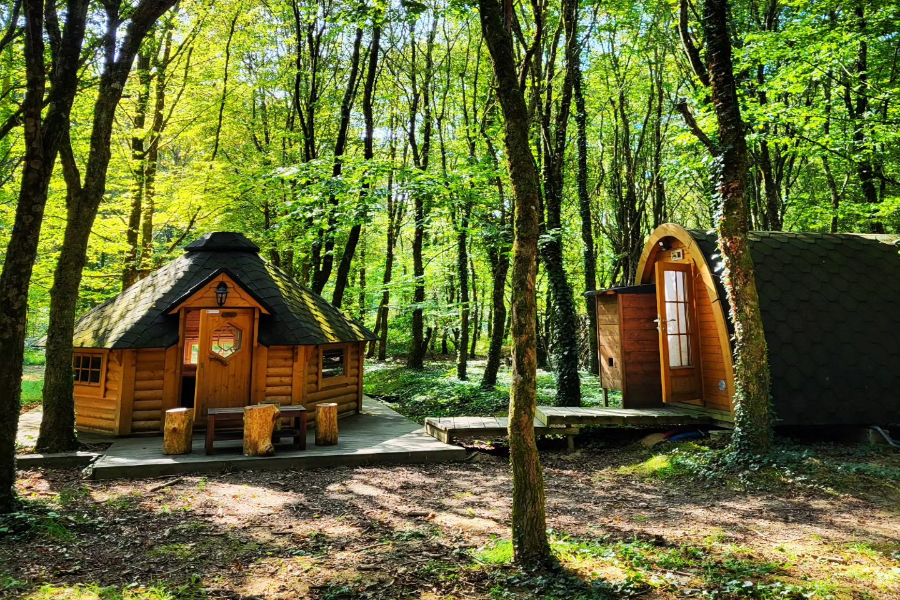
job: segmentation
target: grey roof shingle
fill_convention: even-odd
[[[900,423],[900,248],[895,244],[899,236],[881,235],[750,232],[750,243],[769,354],[772,396],[776,416],[781,424],[814,425]],[[721,261],[715,232],[690,230],[691,235],[713,269]],[[719,297],[726,298],[720,275],[716,272]]]
[[[258,253],[258,247],[240,233],[215,233],[206,235],[189,245],[183,255],[87,313],[75,324],[74,346],[117,349],[134,348],[166,348],[178,342],[178,316],[166,314],[170,309],[221,273],[226,273],[266,307],[271,315],[261,315],[259,326],[259,342],[265,346],[282,345],[314,345],[375,339],[375,335],[361,324],[345,316],[325,299],[299,284],[280,270],[265,261]]]

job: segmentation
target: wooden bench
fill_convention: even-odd
[[[207,423],[205,443],[205,451],[207,455],[214,453],[214,442],[218,440],[224,440],[243,439],[243,421],[244,407],[234,408],[210,408],[207,413]],[[283,437],[294,437],[293,448],[297,450],[305,450],[307,433],[307,412],[304,406],[290,406],[279,406],[279,421],[285,419],[289,421],[288,427],[276,428],[273,432],[273,443],[277,442]]]

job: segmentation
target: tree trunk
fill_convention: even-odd
[[[133,177],[131,204],[125,238],[128,247],[124,263],[122,278],[122,290],[128,288],[136,281],[139,262],[139,233],[142,211],[145,174],[145,135],[143,130],[145,126],[148,106],[151,80],[149,51],[145,50],[139,53],[135,69],[138,80],[136,112],[133,121],[133,132],[131,142],[131,154]]]
[[[68,3],[65,32],[57,48],[53,48],[55,62],[46,113],[42,122],[46,81],[44,30],[44,4],[38,0],[23,0],[26,90],[22,108],[24,151],[20,188],[13,227],[5,253],[0,281],[0,357],[0,422],[0,515],[15,510],[17,503],[15,491],[15,441],[19,418],[27,306],[31,275],[37,255],[38,245],[49,186],[61,141],[67,130],[69,116],[77,87],[81,52],[86,26],[87,0]],[[55,5],[48,3],[48,21],[56,24]]]
[[[847,103],[853,127],[854,154],[859,157],[856,161],[857,173],[864,202],[869,204],[871,216],[870,229],[871,233],[885,233],[884,224],[875,214],[880,203],[880,198],[875,183],[875,172],[871,156],[872,144],[866,135],[865,124],[869,107],[868,61],[867,22],[865,14],[865,4],[859,0],[854,9],[860,36],[855,67],[856,89],[855,107],[848,94]]]
[[[348,131],[352,115],[351,111],[359,74],[360,51],[363,34],[363,30],[360,26],[356,31],[350,65],[350,72],[343,98],[340,111],[341,115],[334,152],[334,163],[332,173],[334,178],[338,179],[342,175],[343,156],[348,140]],[[316,293],[321,294],[331,274],[334,260],[334,251],[336,227],[337,223],[335,212],[340,205],[336,195],[332,194],[329,199],[330,206],[327,230],[324,234],[324,253],[321,260],[321,266],[314,284],[313,288]],[[356,239],[352,242],[355,249],[360,230],[356,229]],[[346,287],[346,278],[349,274],[349,264],[342,285]],[[339,300],[343,299],[343,286],[340,296]]]
[[[770,389],[766,339],[764,334],[755,279],[753,261],[749,250],[746,214],[747,149],[732,62],[732,51],[728,28],[728,0],[704,0],[703,26],[707,45],[707,60],[711,83],[711,92],[716,114],[721,152],[716,188],[721,204],[720,218],[717,225],[720,250],[723,256],[724,278],[732,320],[735,326],[734,349],[736,359],[734,370],[736,388],[734,401],[735,425],[732,447],[739,452],[756,454],[768,451],[771,441],[771,422],[769,412]]]
[[[393,171],[388,174],[387,199],[388,225],[386,235],[386,243],[385,264],[382,285],[382,295],[376,319],[376,329],[378,334],[377,349],[378,360],[384,362],[386,358],[386,352],[388,328],[390,291],[389,287],[392,277],[396,239],[399,234],[399,229],[404,206],[401,200],[393,195]],[[392,137],[390,148],[390,157],[392,165],[396,157],[396,143]],[[392,115],[391,122],[391,130],[395,123]]]
[[[371,46],[369,52],[363,99],[363,109],[365,125],[364,154],[364,160],[371,161],[374,157],[374,149],[373,145],[374,131],[373,99],[378,69],[378,58],[380,43],[381,27],[376,24],[373,29]],[[340,309],[348,277],[361,233],[362,225],[366,217],[365,205],[369,186],[369,181],[364,181],[360,195],[357,222],[352,226],[345,245],[335,282],[332,304]]]
[[[137,52],[149,30],[159,17],[175,4],[176,0],[142,0],[134,12],[126,34],[119,47],[115,34],[121,22],[121,15],[114,12],[107,15],[109,32],[106,38],[106,60],[95,103],[89,152],[83,185],[67,138],[61,155],[67,188],[67,221],[63,243],[54,274],[54,283],[52,287],[46,350],[46,365],[43,398],[44,413],[36,449],[42,452],[59,452],[72,449],[77,446],[74,430],[74,392],[71,366],[75,317],[79,290],[92,226],[105,193],[107,172],[111,156],[110,142],[115,113]],[[114,5],[108,5],[110,11],[117,11]]]
[[[580,64],[580,55],[577,59],[566,65],[572,72],[576,111],[575,118],[577,129],[577,186],[581,224],[581,234],[583,245],[584,275],[585,291],[596,291],[596,258],[594,246],[592,208],[588,192],[587,143],[587,115],[583,90],[583,79]],[[586,296],[585,300],[588,317],[589,339],[589,372],[595,375],[599,374],[596,303],[594,296]],[[575,49],[580,54],[581,49]]]
[[[468,252],[469,256],[470,275],[472,296],[472,305],[473,309],[472,313],[471,336],[471,345],[469,353],[469,359],[476,359],[476,349],[481,327],[482,315],[482,309],[481,304],[478,300],[478,294],[477,289],[475,268],[470,247]]]
[[[248,406],[244,409],[243,440],[243,455],[251,457],[264,456],[272,456],[274,452],[274,446],[272,440],[274,429],[279,419],[280,412],[277,406],[273,404],[262,404],[253,406]]]
[[[534,437],[534,419],[536,404],[536,280],[540,211],[538,171],[531,149],[529,137],[530,124],[527,106],[518,82],[511,35],[503,26],[503,9],[497,0],[479,0],[480,12],[483,34],[493,60],[493,68],[497,83],[497,92],[505,118],[505,140],[509,171],[515,197],[515,239],[513,251],[512,313],[512,345],[513,373],[510,397],[509,422],[509,440],[513,487],[512,520],[512,539],[516,562],[529,567],[549,563],[552,557],[546,530],[545,495],[542,471]]]
[[[509,267],[509,256],[507,252],[507,247],[497,248],[492,246],[489,251],[492,275],[492,297],[490,342],[485,369],[481,381],[481,387],[488,389],[493,388],[497,382],[497,376],[500,364],[507,316],[507,311],[505,303],[505,292],[507,275]]]
[[[191,453],[193,432],[193,410],[188,408],[167,409],[165,416],[163,450],[163,455],[177,455],[186,454]]]
[[[411,346],[406,365],[411,368],[420,369],[424,367],[424,359],[427,348],[424,331],[425,276],[424,272],[423,249],[425,222],[425,196],[422,190],[413,191],[414,203],[414,234],[412,243],[414,284]],[[411,79],[414,99],[410,110],[409,129],[409,137],[415,165],[422,171],[427,171],[428,167],[433,125],[431,115],[431,89],[433,74],[433,50],[437,29],[438,16],[434,13],[426,47],[424,78],[421,91],[423,109],[423,136],[421,150],[415,136],[419,93],[416,88],[415,42],[412,46],[413,55]]]
[[[457,274],[459,281],[459,304],[460,308],[459,321],[460,332],[457,344],[457,378],[461,380],[467,380],[468,349],[470,329],[469,325],[470,311],[468,258],[468,231],[471,212],[471,202],[465,198],[458,226],[457,237]]]
[[[555,360],[556,382],[556,404],[563,406],[581,406],[580,376],[578,370],[578,332],[574,296],[565,270],[562,234],[562,208],[564,175],[563,171],[565,148],[568,141],[566,137],[574,80],[572,69],[567,68],[555,121],[555,130],[551,132],[549,108],[551,103],[547,102],[542,124],[544,152],[544,194],[546,218],[540,251],[552,295],[553,307],[552,311],[554,342],[552,348]],[[567,65],[580,60],[577,36],[577,0],[566,0],[563,4],[563,18],[566,36],[565,52]],[[548,80],[552,75],[552,67],[547,74]],[[551,81],[546,88],[551,90]]]
[[[316,405],[316,421],[315,444],[319,446],[337,445],[338,441],[338,415],[337,411],[338,405],[334,403],[325,403]]]

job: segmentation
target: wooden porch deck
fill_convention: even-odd
[[[667,407],[652,409],[575,408],[561,407],[538,406],[536,412],[534,426],[536,435],[565,435],[570,438],[578,433],[578,427],[588,425],[656,425],[660,426],[677,425],[704,424],[712,421],[709,417],[698,412]],[[487,437],[502,436],[507,434],[508,419],[504,417],[445,417],[441,418],[426,418],[425,431],[440,441],[450,444],[457,437],[483,436]]]
[[[306,451],[287,450],[288,445],[276,445],[276,454],[270,457],[247,457],[242,454],[241,440],[217,442],[215,455],[207,456],[204,452],[204,434],[200,433],[194,435],[192,452],[186,455],[166,456],[162,454],[162,436],[138,437],[117,439],[88,470],[92,479],[134,478],[231,470],[278,470],[320,468],[374,464],[405,464],[428,463],[461,460],[467,456],[463,448],[443,443],[426,434],[422,427],[379,402],[365,397],[362,413],[339,420],[340,434],[337,446],[317,447],[314,443],[314,432],[309,432]]]

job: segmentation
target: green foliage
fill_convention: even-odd
[[[392,402],[392,407],[408,417],[421,422],[427,417],[494,415],[507,411],[509,399],[508,392],[500,389],[488,390],[481,388],[477,380],[461,381],[455,378],[455,370],[440,369],[432,365],[420,371],[394,366],[367,371],[364,386],[365,393]]]
[[[44,365],[46,360],[44,350],[41,348],[25,348],[24,363],[27,366],[33,366]]]
[[[836,456],[826,447],[809,447],[795,446],[783,441],[773,452],[764,457],[750,457],[736,458],[731,449],[718,449],[687,443],[658,446],[646,453],[647,458],[637,463],[619,468],[619,473],[645,478],[729,486],[745,490],[761,490],[775,492],[784,492],[792,488],[827,494],[852,492],[865,495],[870,491],[900,500],[900,462],[892,461],[871,464],[865,460],[878,449],[859,448]],[[892,454],[886,454],[889,459],[894,458]]]
[[[743,548],[713,541],[703,546],[685,545],[671,547],[643,541],[612,541],[608,539],[580,539],[551,533],[551,546],[559,564],[559,570],[538,575],[516,572],[493,571],[493,577],[503,584],[495,587],[492,597],[502,598],[527,597],[553,598],[602,599],[641,594],[656,590],[707,598],[723,597],[765,600],[788,599],[802,600],[814,597],[825,585],[813,582],[801,584],[793,583],[787,575],[789,565],[760,560]],[[497,538],[470,553],[478,568],[493,569],[510,565],[513,558],[511,541]],[[597,574],[610,573],[610,569],[619,569],[624,577],[610,581]]]
[[[510,373],[508,369],[501,370],[496,388],[489,390],[480,387],[480,380],[484,366],[484,361],[470,362],[469,379],[465,381],[458,380],[452,363],[432,361],[422,370],[408,369],[404,365],[395,363],[367,363],[364,390],[365,394],[391,402],[392,407],[408,417],[421,422],[427,417],[464,416],[504,416],[508,410]],[[602,405],[602,389],[599,378],[581,372],[583,405]],[[553,373],[541,370],[538,374],[538,404],[553,405],[556,391]],[[614,392],[610,397],[611,406],[621,406],[621,396]]]

